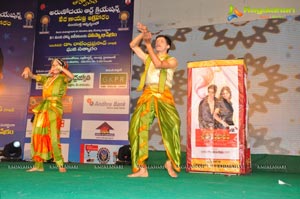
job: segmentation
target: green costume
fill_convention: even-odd
[[[62,119],[63,109],[62,102],[62,98],[64,94],[65,96],[68,81],[65,75],[60,74],[55,77],[50,77],[39,75],[37,75],[36,81],[43,84],[43,94],[42,92],[43,101],[37,106],[33,110],[35,117],[33,124],[33,128],[31,142],[31,152],[32,158],[35,163],[35,167],[40,169],[43,168],[43,161],[49,160],[53,158],[56,163],[58,167],[63,167],[63,158],[61,153],[60,134],[60,130]]]
[[[180,160],[181,156],[180,145],[180,118],[175,106],[174,99],[169,87],[165,83],[167,74],[166,69],[160,69],[159,83],[158,81],[157,84],[146,85],[137,103],[137,105],[131,119],[129,130],[129,137],[131,148],[132,169],[134,173],[138,171],[140,167],[146,166],[145,162],[148,158],[148,135],[150,127],[155,117],[157,117],[160,130],[168,159],[170,160],[174,169],[178,172],[180,171]],[[144,87],[145,78],[151,63],[150,55],[145,61],[145,71],[141,78],[141,82],[138,88],[138,91]],[[169,56],[162,58],[168,60]]]

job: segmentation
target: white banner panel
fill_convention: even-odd
[[[69,119],[63,119],[62,122],[60,132],[61,130],[60,137],[63,138],[69,138],[70,136],[70,132],[71,120]],[[32,126],[31,119],[27,119],[26,132],[26,137],[31,137],[32,133]]]
[[[130,103],[129,99],[130,99],[128,95],[86,95],[84,96],[83,107],[83,113],[88,114],[128,114],[129,112]]]
[[[80,148],[80,162],[83,163],[89,163],[93,164],[97,163],[102,164],[115,164],[117,159],[118,151],[121,146],[122,145],[107,145],[89,144],[82,144]],[[99,169],[101,168],[105,168],[103,167],[99,167]]]
[[[104,140],[128,140],[128,121],[110,121],[90,120],[83,120],[82,123],[82,130],[81,139]]]
[[[30,161],[31,161],[31,144],[29,143],[25,143],[24,146],[23,160]],[[68,162],[69,161],[68,156],[69,158],[69,144],[65,143],[61,143],[61,146],[62,154],[64,162]]]

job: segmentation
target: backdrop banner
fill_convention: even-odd
[[[61,142],[64,146],[63,153],[65,162],[98,163],[114,163],[114,155],[120,147],[128,143],[127,133],[130,115],[129,111],[130,101],[131,51],[129,44],[132,38],[133,14],[133,1],[128,2],[124,0],[112,1],[108,0],[94,1],[82,1],[38,0],[37,14],[36,18],[34,55],[32,71],[37,74],[47,74],[50,68],[51,61],[55,58],[60,58],[67,62],[70,70],[74,75],[74,79],[69,83],[67,93],[63,98],[64,115],[61,130]],[[32,80],[28,106],[27,125],[23,159],[31,160],[30,149],[27,147],[31,140],[31,125],[32,109],[41,102],[42,86]],[[95,151],[94,147],[91,154],[88,147],[81,146],[99,146],[96,154],[108,153],[105,160],[96,158],[93,162],[87,154],[92,155]]]
[[[24,66],[32,66],[32,53],[33,55],[36,18],[36,0],[21,1],[17,0],[1,0],[0,5],[0,87],[0,148],[17,139],[23,145],[25,133],[26,122],[28,101],[28,96],[30,89],[30,81],[24,80],[21,76]]]

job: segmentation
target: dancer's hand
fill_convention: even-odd
[[[26,79],[30,77],[31,73],[30,68],[29,67],[25,67],[22,74],[21,75],[22,77]]]
[[[146,26],[139,22],[137,25],[137,29],[142,33],[144,33],[148,32],[148,28]]]
[[[152,33],[150,32],[145,32],[143,38],[143,39],[146,45],[147,44],[151,44],[152,37]]]

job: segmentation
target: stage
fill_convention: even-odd
[[[47,199],[49,198],[54,199],[111,198],[145,198],[157,199],[162,198],[220,198],[224,199],[241,198],[283,198],[296,199],[300,198],[300,173],[275,172],[269,168],[261,166],[253,169],[252,173],[245,175],[233,175],[198,173],[188,173],[183,169],[178,178],[174,179],[169,177],[167,171],[162,167],[165,159],[163,152],[151,152],[148,163],[149,167],[149,178],[128,178],[127,176],[131,171],[131,166],[113,165],[102,165],[70,163],[66,163],[67,173],[58,173],[56,166],[52,163],[45,163],[45,171],[30,173],[25,171],[33,166],[31,162],[0,162],[0,173],[1,177],[0,186],[0,199],[23,198],[33,199],[40,198]]]

